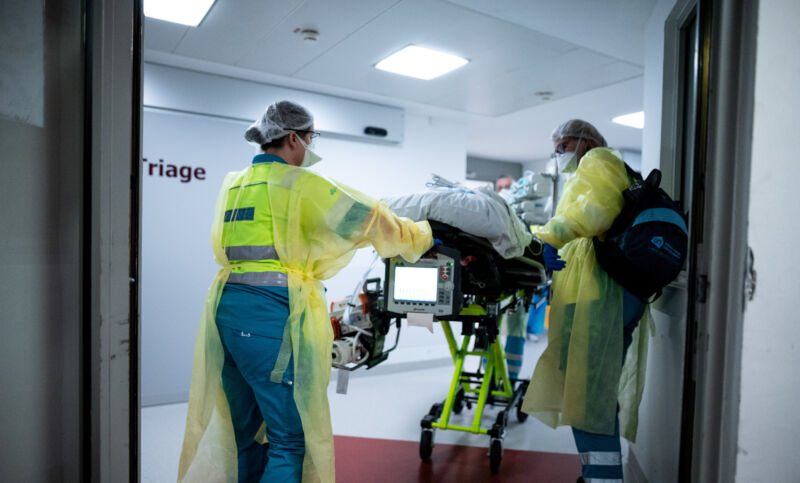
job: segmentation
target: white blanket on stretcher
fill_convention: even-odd
[[[472,190],[461,188],[446,188],[432,189],[426,192],[398,196],[384,199],[390,209],[398,215],[410,218],[415,221],[434,220],[456,227],[469,234],[487,239],[496,251],[505,258],[512,258],[522,255],[526,246],[530,244],[533,235],[514,213],[512,208],[498,195],[489,188],[482,187]]]

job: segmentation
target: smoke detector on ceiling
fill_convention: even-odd
[[[546,101],[552,99],[553,93],[552,91],[538,91],[533,94],[541,99],[541,100]]]
[[[319,31],[312,29],[306,29],[296,28],[293,33],[299,33],[302,37],[303,41],[308,44],[313,44],[317,42],[319,37]]]

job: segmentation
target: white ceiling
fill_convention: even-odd
[[[145,60],[257,80],[406,107],[412,112],[463,120],[468,126],[468,154],[497,159],[523,161],[545,158],[552,149],[548,136],[556,124],[571,117],[582,117],[595,123],[613,146],[640,149],[642,131],[609,123],[613,116],[642,109],[643,30],[656,0],[451,0],[217,0],[204,21],[196,28],[150,19],[145,22]],[[471,60],[466,66],[437,79],[424,81],[375,70],[374,65],[382,58],[411,43],[458,54]],[[317,43],[305,43],[295,30],[311,28],[320,31]],[[553,92],[549,101],[536,94],[540,91]]]

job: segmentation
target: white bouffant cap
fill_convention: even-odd
[[[572,119],[561,124],[553,131],[552,136],[553,141],[566,137],[570,137],[582,139],[588,139],[594,141],[600,147],[607,147],[606,141],[596,128],[588,122],[580,119]]]
[[[262,145],[283,137],[292,131],[310,130],[314,122],[313,117],[308,110],[301,106],[290,101],[280,101],[269,106],[261,117],[247,129],[244,136],[247,141]]]

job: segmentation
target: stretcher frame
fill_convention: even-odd
[[[518,422],[524,422],[529,416],[521,411],[522,400],[530,380],[509,377],[505,352],[498,338],[500,315],[515,306],[522,299],[527,309],[533,295],[547,288],[549,281],[540,259],[543,246],[540,242],[526,246],[522,256],[506,259],[499,255],[488,241],[434,220],[429,220],[434,236],[445,246],[455,250],[462,268],[455,267],[462,272],[458,277],[461,281],[459,297],[454,299],[453,313],[458,314],[432,317],[441,323],[455,368],[445,400],[434,404],[421,421],[420,456],[423,461],[430,461],[433,448],[434,431],[449,430],[488,435],[490,439],[489,450],[491,472],[497,473],[503,453],[502,446],[510,413],[516,409]],[[473,402],[477,407],[471,426],[451,425],[450,420],[453,413],[459,414],[465,405],[471,409]],[[486,404],[503,407],[489,428],[480,427]],[[467,357],[481,357],[486,363],[473,373],[465,372],[464,367]],[[461,341],[457,342],[451,322],[462,322]],[[384,293],[391,293],[387,266]],[[390,316],[403,318],[406,314],[391,312]]]
[[[498,473],[503,452],[502,447],[510,412],[516,408],[516,414],[519,422],[524,422],[529,416],[521,411],[522,398],[529,384],[529,380],[509,377],[505,353],[498,337],[499,315],[518,302],[516,296],[506,297],[502,303],[492,302],[474,303],[462,309],[459,315],[440,321],[455,367],[446,399],[442,402],[434,404],[421,421],[420,458],[429,462],[433,448],[434,430],[449,430],[488,435],[490,439],[489,450],[491,473]],[[449,423],[452,413],[460,414],[465,404],[470,409],[472,402],[477,403],[471,426],[462,426]],[[487,405],[504,405],[490,428],[481,427],[484,409]],[[471,356],[486,361],[483,369],[473,373],[463,370],[466,358]],[[460,344],[456,338],[450,322],[462,322],[462,332]],[[470,344],[475,339],[472,350]]]

